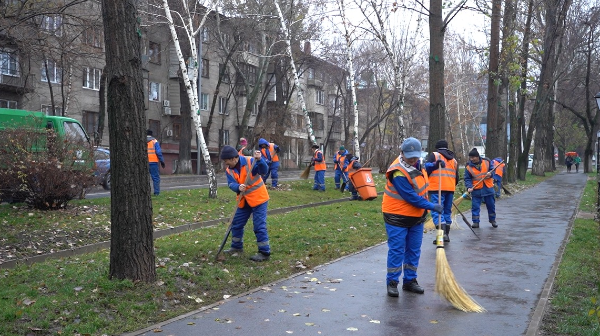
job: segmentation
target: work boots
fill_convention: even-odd
[[[473,222],[471,226],[473,228],[479,228],[479,223],[477,222]]]
[[[397,297],[399,296],[398,287],[397,289],[398,283],[399,282],[391,281],[387,283],[387,292],[388,296],[393,297]]]
[[[496,221],[492,221],[490,222],[493,228],[497,228],[498,227],[498,223],[497,225]]]
[[[243,249],[231,248],[230,249],[224,250],[223,253],[226,254],[230,255],[239,254],[243,253]]]
[[[250,257],[250,260],[257,262],[269,261],[270,255],[260,252]]]
[[[444,233],[443,238],[444,242],[450,242],[449,235],[450,229],[450,225],[448,222],[444,227]]]
[[[424,293],[424,289],[419,285],[416,278],[408,282],[403,284],[402,289],[405,291],[414,292],[412,293],[422,294]]]

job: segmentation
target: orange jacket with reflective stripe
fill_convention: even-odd
[[[238,152],[239,156],[244,156],[243,152],[246,148],[246,146],[242,146]]]
[[[382,203],[382,212],[387,213],[413,217],[422,217],[427,209],[418,208],[405,201],[395,189],[394,185],[390,182],[395,171],[401,171],[408,180],[417,194],[427,199],[428,179],[425,169],[423,167],[420,171],[413,167],[406,168],[399,162],[399,157],[391,164],[386,173],[386,185]]]
[[[495,161],[496,161],[497,168],[495,168],[494,173],[500,177],[501,179],[503,176],[503,175],[505,164],[504,162],[500,163],[498,161],[494,160]]]
[[[156,155],[155,146],[156,142],[157,144],[157,140],[155,139],[153,139],[149,141],[148,140],[147,145],[148,161],[151,162],[159,162],[158,156]]]
[[[246,179],[249,173],[251,175],[243,197],[244,199],[240,202],[241,195],[237,196],[240,208],[244,207],[246,201],[251,207],[255,207],[269,200],[268,192],[260,175],[256,175],[252,176],[250,169],[253,158],[244,156],[239,156],[240,164],[240,171],[239,175],[234,169],[227,168],[226,172],[236,180],[240,184],[246,184]]]
[[[271,157],[271,162],[278,162],[279,160],[278,155],[275,150],[275,144],[273,143],[269,143],[269,153]],[[261,148],[261,152],[264,158],[265,158],[269,157],[267,155],[266,148]]]
[[[336,165],[334,162],[334,170],[339,168],[340,170],[344,171],[344,164],[346,156],[343,154],[339,154],[339,150],[337,153],[336,151],[335,160],[339,162]]]
[[[442,155],[437,152],[433,152],[436,161],[441,160],[445,162],[445,168],[440,167],[435,171],[434,171],[428,176],[429,186],[429,191],[438,191],[441,183],[441,190],[444,191],[455,191],[456,183],[456,175],[457,161],[454,159],[448,160]],[[440,172],[441,174],[441,182],[440,181]]]
[[[489,188],[491,188],[494,186],[494,182],[492,178],[486,178],[486,174],[490,169],[490,162],[487,160],[481,159],[481,170],[479,170],[473,166],[468,164],[465,168],[468,170],[472,177],[473,188],[474,190],[483,188],[484,185]],[[482,179],[483,183],[479,183]]]
[[[321,153],[322,159],[322,161],[321,162],[315,161],[315,171],[320,171],[325,170],[327,169],[325,161],[325,158],[321,151],[322,150],[316,150],[313,155],[313,158],[316,160],[319,153]]]

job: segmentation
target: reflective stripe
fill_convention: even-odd
[[[404,200],[398,193],[394,193],[390,191],[387,189],[385,189],[384,193],[389,196],[395,199],[400,200]],[[395,188],[393,186],[392,187],[395,191]]]
[[[258,247],[269,246],[269,241],[267,240],[268,241],[261,242],[257,242],[257,245]]]
[[[391,273],[400,272],[402,271],[402,267],[397,267],[395,268],[387,268],[387,273]]]
[[[407,269],[412,270],[416,272],[417,272],[417,267],[413,265],[408,264],[404,264],[403,266],[405,270]]]
[[[242,240],[242,238],[236,237],[232,237],[232,242],[241,242]]]
[[[248,194],[259,188],[264,185],[264,180],[263,182],[261,177],[261,180],[259,184],[255,185],[250,188],[246,189],[245,193]]]

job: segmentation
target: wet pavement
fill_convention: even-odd
[[[446,257],[457,281],[488,312],[482,313],[467,313],[457,310],[434,292],[436,249],[432,242],[435,237],[433,232],[425,234],[419,268],[419,283],[426,289],[423,295],[401,291],[398,298],[387,297],[385,283],[387,246],[382,244],[289,278],[226,300],[179,317],[127,335],[164,335],[406,335],[433,335],[456,336],[479,335],[536,335],[559,261],[587,179],[587,175],[563,172],[534,187],[509,197],[498,200],[496,206],[499,228],[493,228],[486,220],[486,209],[482,208],[480,229],[475,229],[481,239],[477,239],[458,216],[460,228],[453,230],[450,235],[451,241],[445,248]],[[464,214],[470,220],[470,210]]]

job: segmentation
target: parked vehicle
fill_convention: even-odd
[[[94,174],[96,178],[96,182],[102,186],[106,190],[111,190],[111,182],[110,159],[110,151],[105,148],[98,147],[94,150],[95,170]]]

